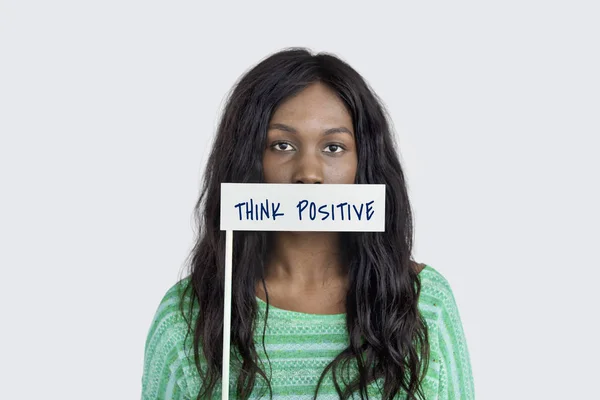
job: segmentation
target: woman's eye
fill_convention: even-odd
[[[342,148],[342,146],[335,144],[331,144],[327,146],[326,145],[326,152],[337,153],[341,152],[345,149]],[[327,151],[327,148],[328,149],[330,150]]]
[[[289,151],[293,150],[293,148],[289,143],[283,142],[279,142],[272,145],[272,146],[275,150],[284,151]]]

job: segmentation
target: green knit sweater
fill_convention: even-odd
[[[270,306],[265,340],[265,344],[272,368],[271,383],[274,400],[312,400],[317,381],[325,366],[349,344],[345,323],[345,314],[310,314],[280,309]],[[449,283],[439,272],[427,264],[420,274],[422,289],[418,306],[427,323],[431,353],[429,365],[424,384],[424,390],[427,400],[474,400],[474,386],[469,353],[457,305]],[[169,289],[158,307],[146,339],[142,384],[142,400],[173,399],[196,399],[200,386],[200,378],[195,368],[191,351],[191,337],[184,343],[187,326],[179,311],[179,290],[190,280],[189,276]],[[257,297],[259,312],[255,334],[256,349],[264,365],[265,371],[268,377],[271,371],[262,346],[263,323],[266,303]],[[318,399],[339,400],[329,371],[322,383],[318,393]],[[257,375],[256,384],[250,399],[269,398],[269,393],[261,377]],[[383,379],[368,386],[369,399],[382,399],[377,385],[383,388]],[[233,366],[230,373],[230,399],[237,399],[235,392],[236,376]],[[219,380],[213,399],[221,399],[221,384]],[[232,361],[236,350],[232,347]],[[403,399],[404,391],[396,399]]]

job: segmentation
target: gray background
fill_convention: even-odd
[[[165,2],[120,0],[116,1],[0,1],[0,236],[0,301],[3,327],[0,339],[2,398],[31,399],[49,394],[51,398],[74,399],[139,398],[144,344],[152,318],[164,293],[177,279],[193,240],[192,209],[199,193],[199,181],[225,95],[243,72],[272,52],[288,46],[307,46],[316,51],[330,51],[345,59],[366,78],[388,107],[398,136],[416,220],[415,260],[432,265],[450,281],[460,310],[472,360],[478,399],[530,399],[589,398],[597,389],[600,330],[598,326],[598,136],[600,132],[599,3],[572,1],[422,2],[418,4],[329,2],[325,1],[238,3]]]

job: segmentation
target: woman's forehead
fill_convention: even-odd
[[[346,108],[344,103],[334,91],[323,84],[317,83],[308,87],[294,96],[282,102],[277,108],[272,117],[272,122],[284,122],[300,124],[332,124],[336,125],[345,124],[349,124],[348,129],[352,128],[352,119]]]

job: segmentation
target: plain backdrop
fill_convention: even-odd
[[[193,208],[199,194],[201,175],[225,96],[239,76],[269,54],[286,47],[301,46],[338,55],[360,72],[383,100],[392,117],[415,214],[415,259],[436,268],[452,285],[468,342],[478,400],[600,398],[597,379],[600,354],[598,262],[599,235],[598,151],[600,128],[600,6],[594,1],[398,2],[248,2],[66,1],[21,1],[0,1],[0,247],[1,364],[2,398],[129,399],[140,397],[144,342],[160,299],[179,276],[194,239]]]

